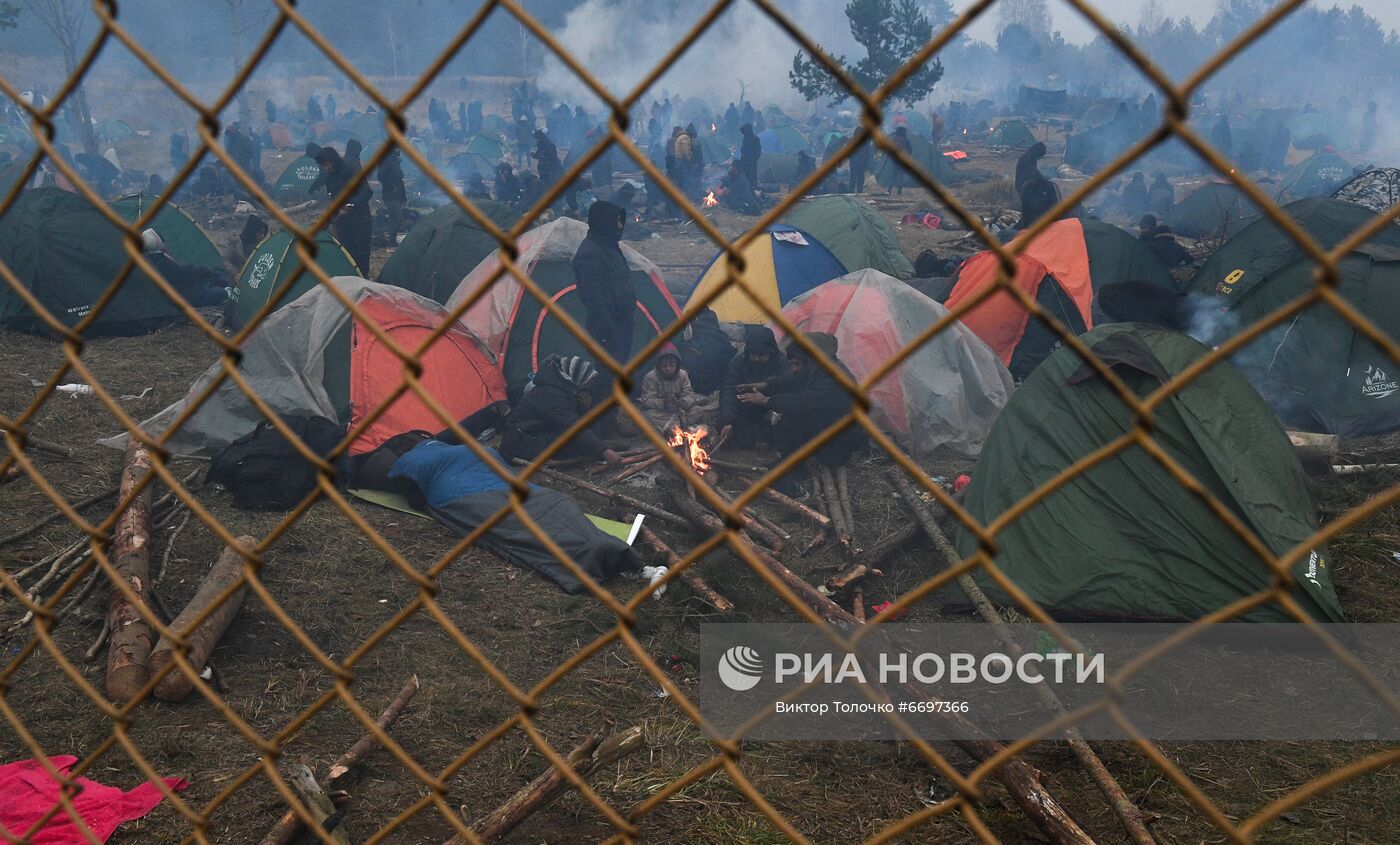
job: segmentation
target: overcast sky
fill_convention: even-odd
[[[1055,25],[1068,41],[1081,43],[1092,39],[1095,30],[1076,10],[1063,0],[1049,0]],[[1310,0],[1318,9],[1340,4],[1344,9],[1356,4],[1361,6],[1388,28],[1400,29],[1400,0],[1346,0],[1340,3],[1333,0]],[[1163,0],[1162,5],[1169,17],[1179,18],[1189,16],[1200,26],[1214,15],[1217,4],[1216,0]],[[1094,6],[1112,21],[1136,24],[1141,10],[1148,0],[1091,0]],[[978,21],[972,30],[974,37],[989,41],[995,38],[996,9],[994,5]],[[952,0],[953,7],[960,11],[973,4],[974,0]]]

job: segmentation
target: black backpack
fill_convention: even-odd
[[[316,470],[272,424],[263,420],[254,430],[231,443],[212,458],[207,480],[229,488],[236,507],[247,510],[289,510],[303,500],[316,485]],[[286,416],[282,421],[313,451],[324,458],[345,435],[345,427],[322,417],[308,416]]]

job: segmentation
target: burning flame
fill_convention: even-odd
[[[698,426],[692,431],[686,431],[677,425],[672,431],[668,444],[682,450],[684,455],[697,474],[704,475],[711,467],[708,453],[700,443],[708,435],[709,429],[705,426]]]
[[[718,201],[713,190],[711,190],[703,199],[703,207],[708,208],[718,205]]]
[[[712,134],[716,133],[717,131],[717,124],[712,122],[710,130]]]

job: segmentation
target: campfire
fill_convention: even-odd
[[[699,475],[703,475],[711,469],[710,455],[701,443],[709,435],[709,429],[705,426],[700,426],[688,431],[676,425],[672,430],[668,443],[678,451],[689,463],[692,469]]]
[[[715,192],[711,189],[703,199],[703,207],[708,208],[713,207],[718,205],[718,201],[716,197]]]
[[[712,122],[710,129],[710,130],[712,134],[716,133],[718,129],[717,124]]]

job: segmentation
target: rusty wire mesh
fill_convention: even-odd
[[[978,1],[876,91],[864,91],[770,0],[718,0],[630,93],[617,97],[514,0],[487,0],[416,82],[396,100],[387,98],[310,24],[290,0],[276,0],[277,16],[228,87],[211,103],[196,98],[122,27],[116,0],[92,4],[101,28],[73,74],[46,106],[25,103],[4,78],[0,90],[30,116],[42,155],[127,234],[128,263],[84,321],[70,328],[51,315],[9,268],[0,263],[0,277],[61,338],[63,360],[22,414],[0,418],[7,449],[0,472],[17,467],[90,542],[91,555],[48,600],[36,601],[3,569],[0,581],[32,616],[32,635],[0,671],[0,714],[26,747],[41,761],[49,756],[7,700],[7,685],[24,662],[42,648],[112,725],[111,736],[68,773],[49,767],[50,775],[69,784],[111,748],[119,746],[189,823],[188,841],[207,842],[210,816],[236,792],[261,773],[306,823],[312,821],[277,767],[281,746],[318,712],[339,701],[425,789],[425,794],[367,840],[386,841],[409,819],[429,808],[466,841],[478,841],[469,824],[445,799],[449,780],[492,742],[517,729],[613,827],[616,842],[635,841],[642,818],[695,781],[722,770],[753,808],[794,842],[810,841],[759,793],[740,765],[742,736],[712,736],[698,711],[632,633],[649,590],[624,601],[592,581],[532,520],[521,506],[529,478],[579,431],[616,407],[632,419],[683,477],[695,478],[628,401],[629,378],[700,310],[741,279],[743,247],[868,140],[900,164],[1002,259],[997,285],[963,303],[858,384],[830,365],[786,319],[757,296],[753,300],[852,395],[855,410],[780,464],[735,501],[726,501],[706,484],[691,484],[709,507],[725,516],[726,530],[696,547],[666,578],[672,581],[706,554],[725,545],[804,619],[821,624],[818,614],[761,565],[739,531],[739,513],[771,483],[851,425],[857,427],[982,542],[978,553],[905,594],[856,632],[827,631],[834,642],[854,641],[969,570],[980,569],[1014,599],[1018,609],[1065,640],[1062,630],[991,560],[998,532],[1072,479],[1132,447],[1141,448],[1198,497],[1274,571],[1272,585],[1212,614],[1110,678],[1109,695],[994,753],[966,775],[900,725],[920,755],[953,783],[955,796],[902,818],[867,841],[890,842],[936,816],[957,813],[983,842],[998,841],[977,806],[985,780],[1007,761],[1091,713],[1106,711],[1133,736],[1140,752],[1231,842],[1250,842],[1264,825],[1330,788],[1400,760],[1400,748],[1370,754],[1286,792],[1243,821],[1233,821],[1156,744],[1138,735],[1114,702],[1133,675],[1200,628],[1272,602],[1308,626],[1398,713],[1400,705],[1353,655],[1319,629],[1289,593],[1300,556],[1400,500],[1400,486],[1384,491],[1325,526],[1291,552],[1278,557],[1152,439],[1154,410],[1193,379],[1306,307],[1325,304],[1399,362],[1400,347],[1337,293],[1337,261],[1400,217],[1398,205],[1331,250],[1323,249],[1187,124],[1190,97],[1224,64],[1306,2],[1283,1],[1179,85],[1173,84],[1128,38],[1085,0],[1066,0],[1156,86],[1165,103],[1161,125],[1089,180],[1010,245],[1003,246],[948,188],[931,178],[881,130],[881,107],[912,73],[996,3]],[[418,349],[403,349],[337,289],[313,259],[313,235],[331,222],[337,201],[309,226],[298,226],[218,145],[219,117],[286,29],[300,30],[383,114],[390,143],[380,147],[340,198],[342,202],[396,145],[501,245],[502,265],[491,283],[509,275],[572,333],[600,365],[620,377],[609,400],[600,404],[526,468],[508,469],[479,446],[420,384],[418,357],[491,286],[462,302]],[[263,736],[242,720],[179,651],[170,670],[187,674],[214,711],[258,750],[259,760],[231,779],[211,802],[196,808],[166,786],[127,732],[161,675],[125,706],[113,705],[83,675],[52,639],[57,605],[95,569],[130,600],[136,598],[108,559],[113,527],[141,490],[134,490],[101,522],[88,521],[48,482],[25,449],[27,425],[64,379],[75,375],[88,383],[124,429],[152,450],[154,468],[139,487],[158,482],[169,488],[209,530],[246,559],[241,579],[221,599],[245,584],[265,609],[336,682],[277,734]],[[248,385],[238,369],[240,347],[291,287],[290,282],[238,333],[227,337],[184,302],[142,255],[139,233],[207,155],[215,156],[296,240],[303,266],[403,363],[397,390],[349,432],[335,452],[339,454],[401,395],[414,394],[512,486],[511,504],[425,570],[411,564],[353,508],[336,484],[331,464],[308,449]],[[1313,289],[1253,325],[1141,399],[1060,322],[1013,284],[1015,255],[1039,232],[1158,144],[1175,136],[1243,192],[1298,244],[1319,267]],[[1133,430],[1079,461],[989,525],[979,525],[870,419],[866,392],[935,335],[999,290],[1008,293],[1088,362],[1137,416]],[[629,110],[731,6],[750,2],[842,84],[861,105],[861,127],[842,148],[732,243],[658,170],[627,135]],[[682,318],[626,362],[615,361],[516,264],[515,238],[611,145],[621,148],[728,257],[726,285],[686,305]],[[608,106],[608,138],[579,159],[513,228],[504,232],[464,199],[407,139],[405,113],[494,13],[517,20]],[[437,603],[438,577],[492,525],[510,515],[519,518],[616,618],[615,626],[566,659],[532,689],[517,688]],[[535,723],[542,696],[572,670],[614,642],[622,645],[713,744],[713,755],[633,807],[614,808],[569,768]],[[198,149],[142,218],[129,224],[110,211],[53,146],[54,119],[109,40],[119,41],[200,118]],[[518,711],[437,771],[426,770],[385,731],[350,690],[356,664],[407,619],[424,611],[514,703]],[[255,545],[247,548],[167,468],[163,442],[228,378],[319,470],[318,487]],[[417,597],[341,660],[320,649],[260,581],[261,555],[322,498],[340,511],[418,590]],[[145,434],[83,362],[83,327],[95,320],[129,274],[139,267],[221,351],[222,372],[161,437]],[[164,636],[172,634],[151,609],[135,600],[145,620]],[[76,816],[69,791],[52,812]],[[21,178],[0,205],[8,210],[26,180]],[[312,823],[316,836],[329,844],[331,837]]]

